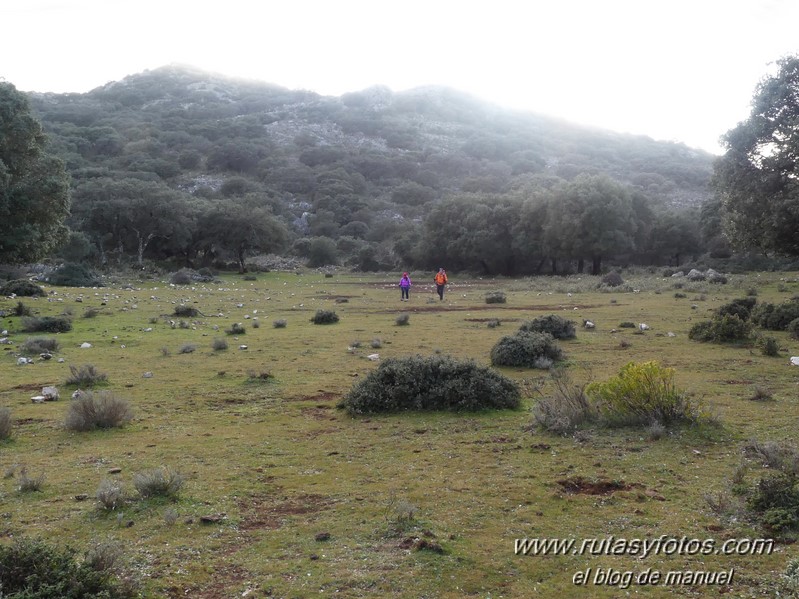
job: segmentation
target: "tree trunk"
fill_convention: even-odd
[[[143,269],[143,254],[151,240],[156,236],[152,233],[148,234],[146,238],[143,237],[139,232],[140,231],[135,231],[137,236],[138,246],[137,258],[139,267]]]
[[[577,265],[577,270],[578,274],[583,274],[584,270],[584,259],[579,257]]]
[[[556,258],[551,258],[551,264],[552,268],[551,273],[552,275],[556,275],[557,273],[557,269],[556,264],[557,266]]]
[[[237,260],[239,268],[239,274],[244,274],[246,271],[244,264],[245,250],[241,248],[238,248],[236,253],[237,257]]]
[[[592,274],[597,275],[601,274],[601,263],[602,259],[601,256],[595,256],[592,260]]]

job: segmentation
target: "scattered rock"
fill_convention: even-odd
[[[43,403],[46,401],[45,397],[41,395],[37,395],[32,397],[31,398],[32,403]]]
[[[148,372],[144,372],[142,376],[144,378],[151,378],[153,377],[153,373],[150,371],[146,371]]]
[[[41,395],[44,396],[46,401],[55,401],[59,399],[59,392],[57,388],[52,386],[43,387]]]
[[[89,498],[87,494],[77,494],[79,495],[75,495],[74,498],[77,501],[84,501]]]
[[[87,342],[85,342],[80,345],[80,348],[85,349],[91,348],[92,346],[92,344]]]
[[[120,467],[113,467],[108,469],[108,474],[118,474],[122,472],[122,468]]]
[[[645,323],[639,323],[639,330],[643,331],[650,330],[650,326]]]
[[[76,400],[82,398],[85,394],[85,392],[80,389],[76,389],[71,395],[71,399]]]
[[[30,359],[25,357],[19,357],[17,360],[17,365],[23,366],[22,365],[32,364],[33,360]]]
[[[371,361],[378,361],[379,359],[379,354],[375,353],[376,354],[371,354],[366,357]]]

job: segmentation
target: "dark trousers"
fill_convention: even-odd
[[[401,292],[401,299],[409,299],[409,288],[401,287],[400,286]]]
[[[443,299],[445,284],[436,284],[437,292],[440,298],[440,300],[444,300]]]

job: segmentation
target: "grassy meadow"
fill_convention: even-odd
[[[60,334],[23,333],[19,316],[0,320],[14,345],[0,345],[0,406],[12,409],[12,438],[0,442],[0,529],[4,542],[27,535],[84,549],[99,541],[121,541],[127,567],[141,580],[143,597],[535,597],[702,596],[773,597],[796,546],[779,542],[770,555],[515,555],[516,538],[655,538],[724,539],[769,536],[743,519],[721,518],[706,499],[729,489],[737,467],[748,462],[747,480],[754,485],[763,468],[744,457],[743,446],[751,440],[790,442],[797,431],[799,368],[789,365],[789,356],[799,354],[799,342],[778,331],[779,357],[767,357],[756,347],[698,343],[687,339],[690,327],[720,305],[756,291],[758,301],[782,302],[799,292],[796,273],[733,275],[725,285],[674,280],[643,272],[623,274],[627,284],[621,290],[598,290],[599,277],[485,279],[452,276],[443,302],[438,299],[429,273],[415,273],[409,302],[400,302],[399,275],[260,273],[252,280],[225,274],[216,282],[173,287],[164,278],[93,289],[45,286],[46,298],[20,298],[36,316],[72,315],[73,330]],[[527,319],[554,313],[577,322],[577,339],[560,342],[574,382],[603,381],[631,361],[657,360],[676,371],[676,383],[714,414],[720,424],[674,429],[655,441],[640,428],[586,429],[566,438],[536,430],[530,407],[552,388],[546,371],[502,368],[502,373],[520,382],[526,393],[521,410],[475,413],[413,413],[351,418],[335,404],[378,363],[370,359],[442,353],[488,365],[491,347]],[[71,367],[90,364],[108,377],[100,387],[130,401],[135,418],[124,428],[82,433],[65,430],[64,422],[74,386],[65,385]],[[735,570],[727,585],[573,585],[573,575],[588,568],[620,571]],[[186,479],[176,500],[137,497],[134,474],[165,465]],[[28,337],[56,337],[60,346],[51,360],[17,365],[18,348]],[[102,509],[94,494],[106,478],[124,483],[127,499],[117,510]],[[39,492],[18,491],[21,468],[44,479]],[[34,405],[30,399],[48,385],[58,386],[62,399]],[[335,310],[341,321],[317,326],[309,321],[317,309]],[[172,315],[181,303],[197,308],[201,314],[190,319]],[[487,291],[505,291],[507,304],[485,304]],[[769,389],[773,401],[750,401],[757,386]],[[0,298],[0,310],[12,311],[20,299]],[[618,327],[626,321],[649,324],[649,331]],[[225,334],[234,323],[243,323],[245,334]],[[401,313],[410,314],[407,327],[395,324]],[[582,329],[583,318],[597,323],[594,330]],[[213,349],[224,338],[228,349]]]

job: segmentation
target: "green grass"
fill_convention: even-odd
[[[122,541],[135,571],[143,574],[146,597],[240,596],[250,588],[252,596],[435,597],[620,596],[618,587],[573,587],[572,574],[585,568],[735,570],[730,596],[772,596],[792,550],[787,544],[770,556],[652,556],[639,560],[610,556],[514,556],[514,538],[523,537],[716,538],[769,536],[745,524],[721,522],[704,503],[705,494],[727,489],[746,440],[785,441],[795,437],[797,369],[754,348],[691,342],[687,331],[713,309],[757,287],[759,301],[781,302],[799,289],[792,272],[732,276],[728,285],[690,284],[687,301],[674,302],[671,281],[643,273],[623,273],[631,291],[596,292],[597,277],[480,280],[454,276],[442,303],[431,286],[420,286],[400,308],[411,315],[412,327],[395,327],[398,306],[393,275],[289,274],[272,272],[253,282],[222,275],[222,283],[180,288],[153,281],[92,291],[45,287],[58,295],[25,300],[38,315],[53,317],[69,307],[76,313],[108,301],[96,318],[73,320],[73,330],[56,335],[65,364],[52,360],[18,367],[12,346],[0,355],[0,407],[11,408],[15,423],[11,440],[0,442],[3,470],[16,463],[47,477],[40,493],[18,494],[16,478],[0,479],[4,539],[27,534],[86,548],[97,538]],[[439,352],[489,365],[492,345],[528,319],[554,313],[578,323],[590,318],[597,328],[560,343],[574,382],[606,380],[628,362],[654,360],[675,370],[675,383],[714,411],[723,429],[674,429],[655,442],[642,429],[588,430],[577,439],[530,431],[535,394],[529,392],[522,410],[470,414],[434,413],[351,417],[334,407],[355,383],[376,367],[369,353],[385,358]],[[130,402],[136,417],[126,428],[75,434],[62,428],[70,395],[64,389],[70,366],[90,363],[108,374],[107,388]],[[186,479],[177,498],[140,498],[131,491],[134,473],[162,467],[174,468]],[[265,320],[286,319],[287,328],[252,327],[224,353],[213,350],[211,341],[248,314]],[[558,482],[577,477],[624,482],[629,488],[606,495],[568,494]],[[120,479],[131,495],[120,509],[108,512],[92,500],[102,479]],[[182,302],[200,310],[194,329],[170,328],[167,316]],[[718,587],[654,587],[640,590],[650,596],[718,592]],[[530,389],[543,372],[506,367],[500,370]],[[62,401],[32,404],[29,398],[51,383],[62,389]],[[309,322],[317,309],[335,310],[341,321],[331,328]],[[799,355],[799,343],[782,332],[769,332],[790,355]],[[775,402],[748,402],[753,386],[767,384]],[[15,342],[25,341],[19,317],[2,320]],[[486,290],[507,289],[508,303],[485,305]],[[439,544],[444,553],[411,548],[416,537]],[[626,320],[651,326],[643,335],[617,326]],[[366,344],[348,350],[354,339],[383,341],[378,351]],[[271,372],[269,383],[252,384],[251,372]],[[487,319],[501,319],[502,328],[487,328]],[[198,346],[191,354],[177,352],[186,343]],[[15,301],[1,298],[0,309],[11,310]],[[164,518],[172,509],[178,516],[170,526]],[[202,516],[225,515],[205,525]],[[752,467],[750,483],[764,472]]]

